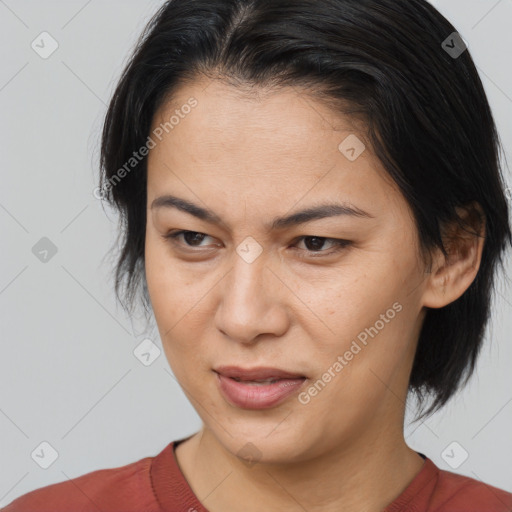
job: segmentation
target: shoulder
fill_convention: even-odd
[[[123,466],[93,471],[84,475],[40,488],[18,497],[1,511],[6,512],[69,512],[70,510],[82,512],[104,510],[142,511],[147,510],[154,500],[152,491],[149,471],[153,457],[147,457]]]
[[[441,512],[479,512],[483,511],[488,512],[512,512],[512,494],[496,487],[474,478],[439,469],[438,477],[432,502],[428,510],[435,510]]]

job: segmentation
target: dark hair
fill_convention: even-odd
[[[478,203],[485,214],[486,234],[480,269],[474,281],[459,299],[442,308],[428,310],[421,331],[408,389],[416,393],[421,410],[427,397],[433,398],[432,405],[416,421],[440,409],[472,375],[489,317],[495,272],[512,237],[500,163],[500,143],[486,96],[474,63],[452,25],[425,0],[173,0],[166,2],[147,25],[121,77],[108,108],[102,135],[100,187],[109,203],[119,211],[123,239],[115,274],[116,294],[126,310],[131,309],[138,289],[141,284],[146,312],[150,306],[145,277],[144,256],[146,217],[146,158],[142,158],[135,171],[119,179],[119,170],[132,158],[133,152],[147,143],[154,114],[180,86],[202,76],[221,79],[237,87],[298,87],[335,106],[340,112],[364,119],[370,144],[413,211],[423,256],[438,246],[446,254],[441,233],[446,222],[460,221],[455,208]]]

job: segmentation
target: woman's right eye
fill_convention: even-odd
[[[191,231],[183,230],[168,233],[162,236],[166,239],[177,240],[182,236],[185,243],[181,244],[188,248],[198,247],[202,247],[199,243],[209,236],[203,233]]]

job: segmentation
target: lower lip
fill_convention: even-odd
[[[282,379],[274,383],[264,384],[248,384],[241,381],[236,381],[232,378],[217,374],[221,392],[228,402],[238,407],[246,409],[264,409],[276,406],[281,403],[291,395],[295,394],[303,385],[306,379]]]

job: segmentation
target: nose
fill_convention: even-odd
[[[267,335],[282,336],[289,327],[289,311],[286,305],[286,288],[267,265],[267,259],[262,255],[250,264],[234,254],[234,266],[221,283],[221,296],[216,313],[216,326],[223,334],[236,341],[246,344],[254,343],[260,335]]]

